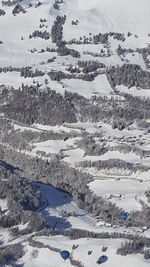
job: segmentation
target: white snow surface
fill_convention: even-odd
[[[48,245],[55,248],[59,248],[61,250],[67,249],[71,254],[72,258],[79,261],[86,267],[92,267],[90,266],[96,267],[97,265],[96,261],[98,260],[100,256],[105,254],[101,251],[103,246],[109,247],[105,253],[109,260],[103,264],[101,264],[107,267],[114,267],[119,266],[122,262],[122,266],[126,266],[131,267],[136,266],[149,267],[149,260],[147,261],[142,258],[142,255],[133,255],[121,256],[116,254],[116,247],[119,247],[124,240],[123,239],[117,240],[119,239],[111,240],[103,239],[99,240],[89,239],[85,238],[77,240],[69,240],[67,238],[60,236],[55,237],[45,237],[35,238],[36,241],[39,241],[46,245]],[[24,267],[31,267],[29,266],[38,267],[45,266],[56,267],[60,266],[61,267],[65,266],[69,267],[74,265],[71,265],[69,259],[65,261],[63,260],[58,252],[51,251],[50,249],[45,248],[41,249],[37,249],[36,257],[34,259],[32,255],[35,249],[32,246],[31,248],[27,242],[26,244],[27,252],[23,258],[18,261],[18,265],[24,262]],[[79,245],[78,248],[72,251],[72,244]],[[92,250],[92,253],[89,257],[88,252],[90,250]]]
[[[135,180],[126,179],[126,180],[122,179],[117,181],[110,178],[111,179],[105,180],[96,180],[90,183],[89,186],[93,192],[94,191],[98,196],[102,196],[107,199],[108,199],[114,203],[119,207],[129,212],[133,210],[141,210],[142,206],[140,203],[140,200],[144,199],[144,192],[148,190],[150,185],[150,182],[140,183],[139,181]]]
[[[79,20],[80,24],[71,31],[71,27],[69,19],[65,26],[65,39],[77,37],[80,31],[80,35],[86,35],[90,32],[95,33],[104,32],[117,32],[126,33],[130,31],[139,35],[149,32],[149,16],[150,4],[149,0],[145,0],[141,2],[141,0],[128,0],[124,1],[120,0],[104,0],[94,0],[90,1],[82,0],[65,1],[66,3],[64,11],[69,15],[71,21],[74,17]]]
[[[44,89],[45,85],[43,80],[47,79],[48,85],[51,88],[64,95],[65,90],[80,94],[86,97],[90,97],[96,94],[109,97],[112,93],[112,89],[109,84],[105,75],[98,75],[93,82],[87,82],[76,79],[66,80],[61,82],[51,81],[47,74],[51,70],[61,70],[66,72],[65,68],[70,64],[76,65],[78,60],[69,56],[59,57],[56,52],[52,53],[47,52],[39,53],[41,49],[52,48],[56,48],[56,45],[50,39],[46,40],[39,38],[35,38],[29,39],[29,35],[38,30],[51,32],[51,28],[57,15],[64,15],[68,16],[64,25],[63,39],[69,41],[74,38],[79,39],[80,37],[102,33],[111,32],[124,33],[126,38],[124,42],[109,38],[109,44],[111,53],[111,57],[100,57],[94,58],[90,55],[85,55],[84,52],[99,53],[103,49],[107,55],[107,50],[104,44],[100,44],[96,45],[92,44],[78,45],[73,44],[67,46],[79,51],[81,55],[81,60],[96,60],[103,63],[107,66],[114,65],[121,65],[124,63],[117,54],[116,50],[119,44],[124,48],[130,48],[135,51],[138,48],[147,47],[150,41],[149,32],[149,16],[150,4],[149,0],[128,0],[124,1],[120,0],[94,0],[90,1],[82,0],[65,0],[61,5],[59,10],[54,9],[53,4],[55,0],[41,0],[41,7],[35,8],[36,1],[24,1],[21,3],[27,12],[24,14],[21,13],[15,16],[12,15],[13,7],[2,6],[2,1],[0,1],[0,8],[4,9],[6,14],[0,18],[0,39],[3,43],[0,46],[0,54],[1,62],[0,67],[21,67],[30,66],[34,69],[44,70],[45,74],[43,77],[34,78],[26,78],[20,77],[20,74],[15,72],[0,73],[0,83],[18,89],[22,84],[27,85],[32,85],[37,82],[40,83],[40,88]],[[129,63],[138,64],[144,69],[147,69],[141,55],[135,52],[133,57],[132,54],[126,54],[125,58]],[[145,95],[150,97],[149,90],[141,90],[137,91],[131,88],[130,93],[134,95]],[[40,29],[40,18],[46,18],[43,29]],[[55,56],[56,58],[51,64],[47,63],[47,60]],[[79,20],[78,25],[71,25],[73,20]],[[127,91],[127,88],[120,88],[120,91]],[[127,37],[128,32],[132,33],[131,37]],[[28,7],[29,3],[34,6]],[[36,51],[31,53],[31,49]]]

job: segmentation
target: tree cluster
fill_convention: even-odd
[[[0,16],[4,16],[6,13],[3,9],[0,9]]]
[[[20,13],[26,13],[26,11],[22,6],[22,5],[18,3],[17,5],[16,3],[16,5],[12,11],[12,14],[15,16]]]
[[[47,31],[46,30],[42,32],[43,31],[36,30],[31,34],[29,35],[29,39],[36,38],[41,38],[47,40],[51,39],[50,38],[50,33]]]
[[[109,82],[112,87],[113,88],[114,88],[118,85],[123,85],[129,88],[133,87],[134,86],[138,88],[138,87],[144,89],[149,89],[150,87],[150,73],[147,71],[142,70],[142,69],[139,65],[129,64],[125,64],[122,66],[113,66],[107,69],[107,77]]]

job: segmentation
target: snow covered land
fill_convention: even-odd
[[[95,267],[100,264],[107,267],[118,267],[121,265],[131,267],[145,267],[150,265],[150,24],[149,20],[150,6],[150,0],[20,0],[0,0],[0,267],[18,266],[31,267],[55,267],[62,266]],[[66,255],[66,250],[69,256],[65,260],[61,255]]]

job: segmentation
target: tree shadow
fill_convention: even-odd
[[[47,210],[44,210],[41,212],[43,216],[45,219],[45,220],[49,226],[55,230],[56,229],[60,229],[64,230],[71,227],[72,226],[69,221],[68,221],[64,218],[55,216],[51,216],[48,212]]]
[[[6,162],[2,160],[0,160],[0,165],[6,168],[6,169],[12,173],[16,172],[14,171],[16,170],[20,171],[20,169],[19,168],[7,163],[8,162]]]
[[[50,213],[59,207],[59,211],[61,207],[72,202],[72,198],[69,194],[50,185],[48,185],[40,183],[34,183],[41,194],[43,202],[43,207],[40,207],[39,211],[45,219],[48,225],[54,229],[63,229],[63,230],[71,227],[70,221],[69,223],[67,220],[67,219],[60,216],[59,215],[59,214],[55,216],[51,215]]]
[[[69,194],[50,185],[46,184],[39,183],[35,182],[34,185],[36,185],[36,186],[41,193],[42,197],[47,203],[47,205],[44,205],[51,208],[55,208],[60,207],[65,204],[71,203],[72,199],[72,198]]]

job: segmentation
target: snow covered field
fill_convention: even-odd
[[[80,261],[85,267],[89,267],[93,266],[94,267],[98,266],[96,262],[100,256],[104,254],[108,256],[108,261],[101,265],[108,267],[114,267],[119,266],[122,261],[122,266],[127,266],[131,267],[136,266],[148,267],[150,262],[143,260],[141,256],[137,255],[129,255],[125,257],[116,254],[116,247],[119,247],[124,240],[106,240],[80,239],[75,241],[71,241],[61,236],[56,237],[46,237],[36,238],[35,240],[43,243],[43,244],[58,248],[61,250],[66,249],[70,251],[73,259]],[[32,266],[37,267],[41,267],[44,263],[44,266],[49,267],[65,266],[70,267],[72,266],[68,260],[64,262],[61,258],[59,253],[54,252],[46,248],[36,250],[36,259],[32,256],[35,249],[27,243],[26,246],[27,251],[28,251],[22,259],[18,261],[18,264],[25,263],[24,267],[28,267]],[[79,245],[76,250],[72,251],[72,244]],[[103,246],[109,247],[105,253],[101,251]],[[88,250],[92,250],[92,255],[88,255]]]
[[[141,183],[139,181],[135,180],[130,180],[126,179],[126,180],[121,179],[120,181],[110,180],[112,179],[108,180],[104,180],[94,180],[96,181],[90,183],[90,187],[97,195],[102,196],[106,197],[104,198],[109,199],[113,202],[118,206],[129,212],[133,210],[140,210],[142,206],[140,202],[140,200],[144,199],[144,192],[148,190],[150,185],[150,183],[149,182],[145,182]]]
[[[65,39],[69,39],[78,36],[80,28],[80,35],[86,35],[90,32],[94,33],[101,32],[108,32],[110,31],[127,33],[129,31],[139,34],[143,33],[143,35],[149,31],[148,26],[148,11],[150,7],[150,4],[148,0],[146,0],[141,4],[140,0],[125,1],[117,0],[114,5],[114,0],[100,0],[102,1],[95,0],[87,2],[86,0],[77,0],[75,1],[66,1],[64,12],[67,8],[67,15],[70,14],[70,19],[75,18],[79,20],[81,25],[79,25],[77,29],[75,29],[72,33],[71,28],[69,21],[65,26]]]

